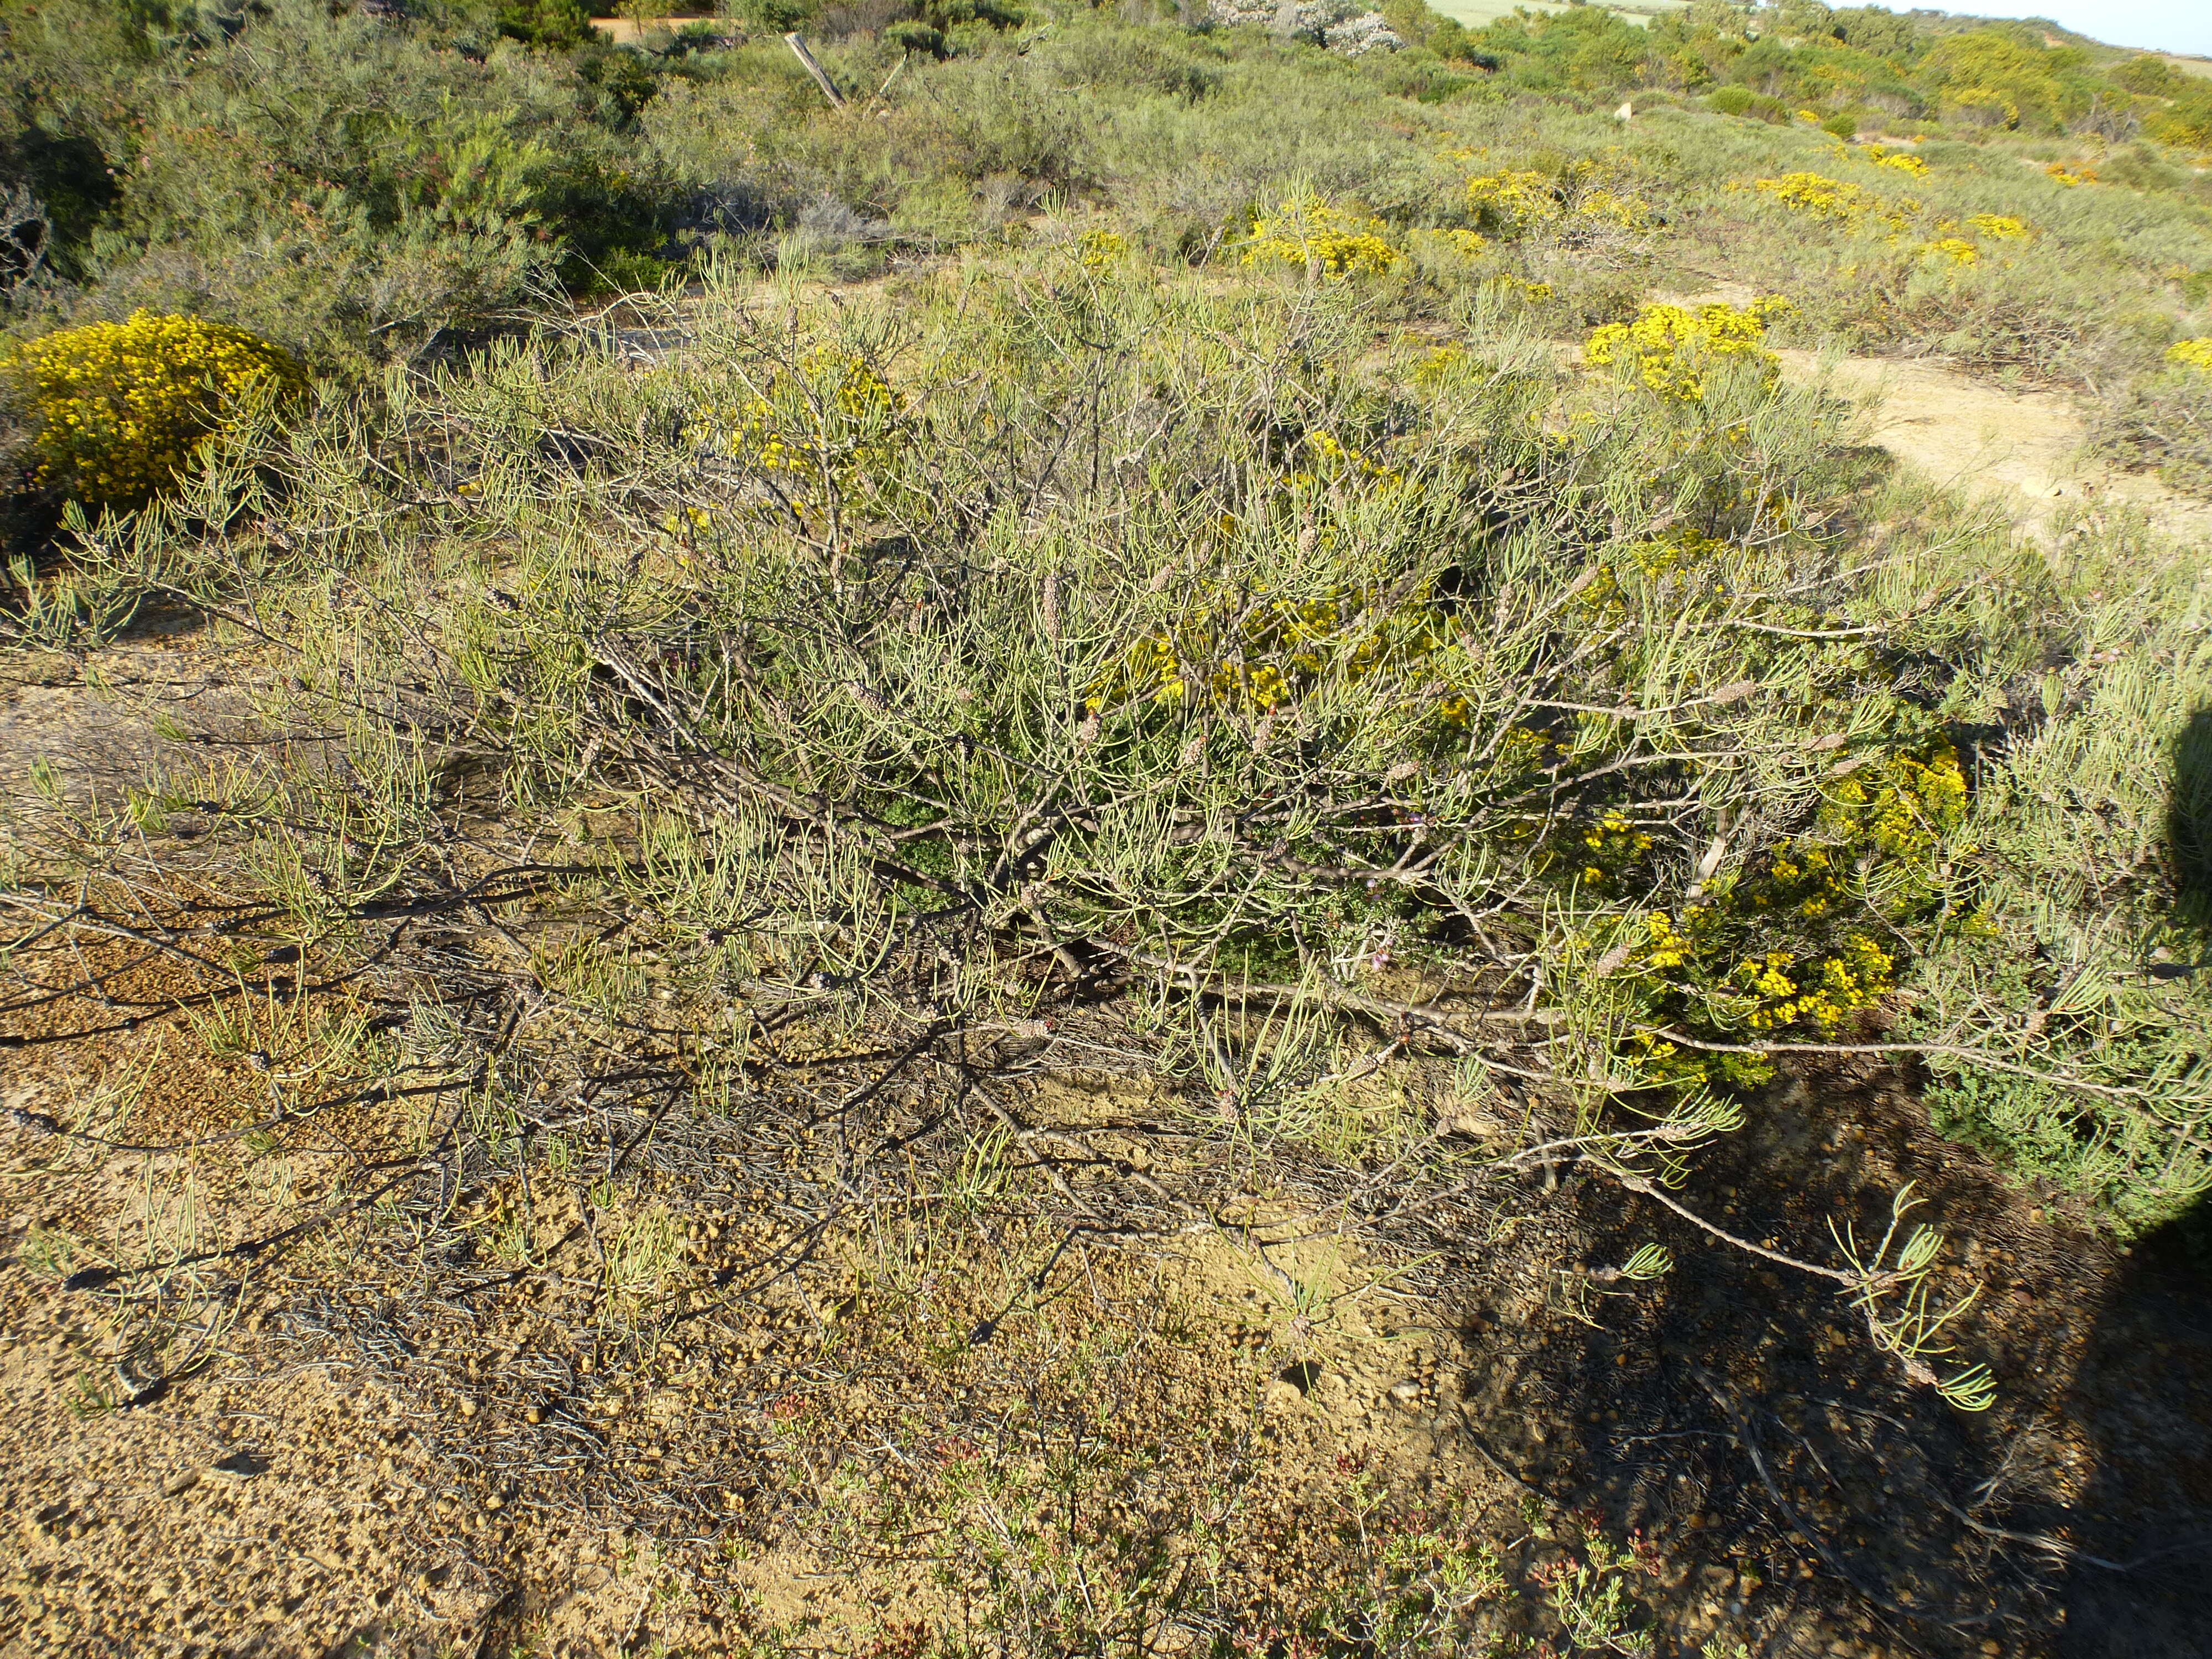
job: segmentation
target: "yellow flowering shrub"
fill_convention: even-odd
[[[1921,754],[1904,753],[1891,757],[1885,764],[1854,770],[1834,784],[1820,818],[1823,828],[1847,830],[1867,841],[1877,853],[1897,860],[1917,860],[1929,853],[1964,821],[1968,799],[1965,777],[1955,750],[1948,744],[1939,744]]]
[[[1601,368],[1626,362],[1636,364],[1643,384],[1667,398],[1690,402],[1704,396],[1705,374],[1714,362],[1735,356],[1771,366],[1777,361],[1763,343],[1767,319],[1786,308],[1786,302],[1775,296],[1741,309],[1727,304],[1709,304],[1694,309],[1671,304],[1645,305],[1632,323],[1603,325],[1590,335],[1583,349],[1587,362]]]
[[[783,502],[804,507],[823,489],[881,495],[902,476],[895,463],[904,438],[897,428],[898,403],[888,384],[863,356],[842,348],[819,344],[799,356],[794,365],[742,406],[698,408],[693,416],[711,447],[765,480]],[[665,517],[663,526],[677,533],[702,530],[708,522],[691,509]]]
[[[1499,293],[1510,294],[1528,301],[1539,301],[1552,299],[1554,290],[1552,283],[1525,279],[1505,274],[1500,274],[1487,279],[1484,286]]]
[[[1832,1035],[1850,1012],[1875,1006],[1894,985],[1893,958],[1863,932],[1846,934],[1835,951],[1802,967],[1790,951],[1777,951],[1741,961],[1731,976],[1732,987],[1760,1000],[1744,1021],[1753,1031],[1766,1031],[1801,1024],[1814,1026],[1825,1035]]]
[[[2027,239],[2032,233],[2027,222],[2014,216],[1987,213],[1970,215],[1966,223],[1983,237],[1998,240]]]
[[[1243,600],[1224,591],[1217,604],[1196,607],[1180,629],[1146,635],[1090,692],[1085,702],[1093,711],[1136,702],[1172,707],[1196,698],[1256,714],[1277,708],[1330,668],[1356,682],[1383,670],[1412,671],[1408,690],[1416,698],[1429,696],[1444,720],[1464,723],[1465,702],[1443,688],[1425,687],[1420,665],[1452,641],[1445,614],[1425,591],[1401,597],[1387,612],[1377,610],[1386,593],[1379,588],[1345,588],[1304,602],[1264,597]]]
[[[1508,171],[1471,178],[1466,189],[1469,206],[1507,234],[1518,234],[1533,226],[1550,222],[1562,210],[1550,179],[1541,173],[1530,171]]]
[[[1117,233],[1103,229],[1092,229],[1084,233],[1075,244],[1079,260],[1085,269],[1099,270],[1119,259],[1127,251],[1126,240]]]
[[[1537,171],[1507,171],[1471,178],[1467,187],[1467,201],[1485,223],[1506,238],[1519,237],[1542,228],[1571,237],[1605,228],[1632,231],[1645,229],[1653,221],[1652,210],[1641,200],[1606,185],[1588,184],[1573,176],[1558,181]]]
[[[1446,380],[1456,367],[1465,360],[1467,355],[1462,348],[1451,345],[1432,348],[1413,368],[1410,376],[1411,383],[1417,388],[1425,391],[1432,391]]]
[[[1920,750],[1896,752],[1834,780],[1808,833],[1774,845],[1698,902],[1644,916],[1644,935],[1630,960],[1662,986],[1656,1011],[1668,1022],[1760,1036],[1796,1030],[1833,1036],[1855,1013],[1875,1006],[1896,986],[1896,960],[1869,926],[1905,921],[1929,904],[1945,842],[1966,820],[1967,790],[1955,750],[1941,742]],[[1674,1045],[1656,1041],[1644,1046],[1662,1074],[1757,1083],[1768,1069],[1736,1056],[1682,1053]]]
[[[1930,256],[1963,265],[1971,265],[1978,263],[1979,251],[1972,242],[1957,237],[1945,237],[1923,244],[1920,251],[1923,256]]]
[[[1875,222],[1899,230],[1918,209],[1917,203],[1891,204],[1861,185],[1803,171],[1754,180],[1752,188],[1793,210],[1853,228]]]
[[[1678,526],[1661,534],[1625,545],[1617,556],[1602,560],[1595,566],[1588,584],[1575,599],[1579,611],[1594,626],[1612,627],[1624,623],[1629,617],[1629,594],[1624,584],[1656,580],[1672,573],[1708,574],[1729,550],[1728,542]]]
[[[2164,355],[2167,361],[2205,373],[2212,373],[2212,337],[2204,337],[2181,341],[2169,347]]]
[[[1255,216],[1241,260],[1245,265],[1288,265],[1316,277],[1340,280],[1355,274],[1383,275],[1405,257],[1384,238],[1379,221],[1356,219],[1318,196],[1309,195],[1285,200],[1273,213]]]
[[[1569,836],[1565,860],[1575,879],[1587,886],[1606,888],[1653,847],[1653,838],[1617,810],[1607,810],[1596,822]],[[1539,856],[1539,868],[1548,869],[1558,860],[1557,851]]]
[[[1651,209],[1642,201],[1600,186],[1582,191],[1574,198],[1569,211],[1571,217],[1590,222],[1609,224],[1626,230],[1644,229],[1652,221]]]
[[[2045,168],[2045,173],[2064,186],[2072,187],[2083,184],[2098,182],[2098,175],[2094,167],[2087,163],[2069,164],[2053,162]]]
[[[260,396],[295,394],[306,385],[301,368],[281,349],[244,331],[188,316],[157,314],[141,310],[122,323],[98,323],[61,330],[18,347],[4,359],[5,370],[23,379],[36,424],[39,481],[90,506],[140,506],[172,483],[205,444],[230,428],[243,410]]]
[[[1408,702],[1450,724],[1464,725],[1468,706],[1439,677],[1437,654],[1455,641],[1447,608],[1428,590],[1352,584],[1298,599],[1220,586],[1211,588],[1174,623],[1139,638],[1086,692],[1086,705],[1094,712],[1143,704],[1170,708],[1197,700],[1257,715],[1279,708],[1328,672],[1358,682],[1388,669],[1401,678]],[[1381,496],[1419,487],[1384,459],[1356,452],[1326,433],[1312,432],[1299,441],[1297,458],[1280,481],[1291,495],[1326,485]],[[1446,374],[1459,354],[1450,347],[1431,355],[1435,374]],[[1236,519],[1224,518],[1224,532],[1237,529]]]
[[[1909,152],[1892,150],[1879,144],[1865,147],[1862,154],[1871,164],[1902,173],[1915,178],[1926,176],[1929,170],[1927,162],[1918,155]]]

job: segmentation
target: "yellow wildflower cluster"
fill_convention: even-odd
[[[702,411],[705,424],[718,435],[726,453],[763,473],[777,476],[783,488],[794,489],[825,475],[843,486],[874,475],[891,457],[882,430],[896,409],[890,387],[873,368],[860,355],[835,347],[816,346],[798,362],[801,408],[792,419],[780,414],[767,397],[755,398],[739,409]]]
[[[1954,233],[1968,228],[1985,240],[1998,241],[2027,239],[2033,232],[2026,222],[2012,216],[1984,213],[1969,216],[1965,227],[1948,220],[1938,222],[1937,230]],[[1923,256],[1945,260],[1958,265],[1973,265],[1979,262],[1982,251],[1975,241],[1957,234],[1948,234],[1923,244],[1917,252]]]
[[[1637,365],[1643,383],[1663,397],[1688,402],[1703,397],[1705,375],[1713,362],[1734,356],[1771,366],[1777,361],[1763,344],[1767,319],[1787,307],[1779,297],[1759,301],[1742,309],[1726,304],[1709,304],[1695,309],[1671,304],[1646,305],[1632,323],[1604,325],[1591,333],[1585,345],[1586,362],[1601,367],[1628,361]]]
[[[15,349],[0,366],[27,381],[32,409],[38,422],[39,479],[89,505],[140,505],[169,485],[205,444],[234,427],[242,410],[261,396],[290,396],[306,385],[300,367],[280,348],[241,330],[186,316],[157,314],[141,310],[122,323],[100,323],[60,330]]]
[[[1443,614],[1425,592],[1401,599],[1388,614],[1376,614],[1381,589],[1346,589],[1303,602],[1265,599],[1240,605],[1224,592],[1218,605],[1200,608],[1178,637],[1164,631],[1140,639],[1086,697],[1091,710],[1136,702],[1173,706],[1195,696],[1256,714],[1274,709],[1331,668],[1356,682],[1383,669],[1418,666],[1450,641]],[[1439,689],[1434,697],[1437,712],[1448,721],[1464,722],[1465,702]]]
[[[1837,925],[1856,915],[1900,919],[1929,901],[1943,842],[1964,821],[1966,784],[1954,750],[1939,743],[1923,752],[1899,752],[1834,780],[1809,836],[1780,842],[1735,877],[1718,879],[1701,901],[1643,917],[1645,937],[1631,955],[1636,968],[1656,976],[1665,988],[1656,1012],[1721,1029],[1771,1033],[1794,1026],[1832,1035],[1853,1012],[1876,1006],[1896,985],[1895,959],[1865,927]],[[1668,1074],[1757,1082],[1763,1071],[1724,1056],[1690,1058],[1666,1043],[1653,1043],[1648,1056]]]
[[[1570,216],[1583,221],[1613,225],[1624,229],[1642,229],[1650,224],[1653,216],[1648,205],[1639,200],[1600,186],[1577,193],[1571,204]]]
[[[1909,152],[1893,150],[1880,145],[1869,145],[1860,152],[1863,158],[1874,165],[1900,172],[1915,178],[1926,176],[1929,170],[1927,162],[1918,155]]]
[[[1466,191],[1469,206],[1510,235],[1556,218],[1563,210],[1550,179],[1541,173],[1529,171],[1510,171],[1470,179]]]
[[[1893,205],[1864,187],[1808,172],[1793,172],[1777,178],[1754,179],[1753,188],[1792,210],[1854,228],[1872,222],[1900,230],[1918,204],[1907,203]]]
[[[1507,171],[1470,179],[1466,191],[1468,205],[1490,226],[1506,237],[1516,237],[1539,228],[1551,228],[1571,234],[1608,227],[1626,230],[1642,230],[1652,222],[1651,210],[1644,202],[1604,185],[1579,186],[1572,179],[1560,182],[1536,171]]]
[[[1831,1036],[1856,1012],[1875,1006],[1896,986],[1894,957],[1863,931],[1852,930],[1826,949],[1807,953],[1776,948],[1736,958],[1711,989],[1724,1004],[1734,1004],[1730,1017],[1754,1032],[1770,1033],[1794,1026],[1809,1026]],[[1646,941],[1633,957],[1643,968],[1663,975],[1698,973],[1717,957],[1727,961],[1727,936],[1738,933],[1722,906],[1685,905],[1679,919],[1662,911],[1645,915]]]
[[[1923,856],[1963,821],[1968,803],[1966,786],[1955,751],[1945,744],[1924,759],[1907,753],[1893,757],[1885,767],[1856,770],[1833,785],[1821,818],[1826,825],[1850,825],[1856,836],[1868,842],[1877,853],[1892,860],[1908,860]]]
[[[1576,602],[1593,623],[1611,628],[1628,619],[1628,598],[1622,584],[1625,577],[1632,583],[1638,572],[1648,582],[1673,572],[1707,571],[1729,548],[1726,542],[1679,526],[1660,535],[1626,545],[1620,557],[1600,562]]]
[[[1585,830],[1579,839],[1580,877],[1586,884],[1601,884],[1649,850],[1654,843],[1650,835],[1637,829],[1619,811],[1608,811],[1593,825]]]
[[[1893,958],[1863,933],[1848,933],[1836,951],[1801,968],[1790,951],[1772,951],[1740,962],[1733,976],[1736,988],[1761,1000],[1745,1019],[1753,1030],[1774,1030],[1802,1023],[1832,1035],[1850,1012],[1875,1006],[1895,984]]]
[[[1374,489],[1378,495],[1388,495],[1406,486],[1407,482],[1402,471],[1364,453],[1355,452],[1326,432],[1316,431],[1307,434],[1304,447],[1310,462],[1308,468],[1291,471],[1286,480],[1295,488],[1310,484],[1324,477],[1335,479],[1353,478]]]
[[[1092,229],[1084,233],[1077,240],[1076,250],[1079,262],[1085,268],[1095,270],[1102,269],[1121,258],[1127,249],[1125,239],[1117,233],[1103,229]]]
[[[857,353],[826,345],[815,347],[800,360],[800,371],[812,386],[828,389],[841,413],[856,420],[884,417],[893,411],[894,401],[890,387],[875,369]]]
[[[2169,347],[2164,355],[2167,361],[2206,373],[2212,373],[2212,337],[2204,337],[2181,341]]]
[[[2053,162],[2045,168],[2045,174],[2069,188],[2098,181],[2098,175],[2094,166],[2085,162],[2069,164]]]
[[[1371,219],[1356,219],[1316,194],[1285,199],[1273,214],[1255,216],[1241,261],[1247,265],[1287,264],[1314,277],[1340,280],[1355,274],[1385,274],[1405,257],[1382,235],[1383,226]]]
[[[1487,279],[1484,286],[1503,293],[1510,293],[1531,302],[1549,300],[1553,296],[1554,290],[1552,283],[1528,280],[1505,274],[1500,274]]]
[[[1932,240],[1922,246],[1920,252],[1923,256],[1930,256],[1961,265],[1971,265],[1978,263],[1980,251],[1972,242],[1956,237],[1947,237]]]
[[[1462,348],[1448,345],[1431,349],[1413,368],[1410,377],[1413,385],[1419,389],[1432,390],[1447,380],[1457,365],[1465,360],[1466,354]]]
[[[687,538],[709,532],[715,526],[719,516],[713,509],[696,506],[688,506],[664,514],[660,521],[662,531],[672,536]],[[688,565],[690,562],[688,555],[678,555],[678,564]]]

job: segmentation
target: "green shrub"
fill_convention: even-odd
[[[2111,71],[2111,78],[2118,86],[2134,93],[2164,97],[2176,96],[2188,88],[2191,79],[2160,57],[2148,53],[2131,58]]]
[[[2212,150],[2212,82],[2192,78],[2189,89],[2175,99],[2171,106],[2150,115],[2144,125],[2152,136],[2172,145],[2196,150]]]
[[[589,11],[583,0],[498,0],[497,25],[501,34],[532,46],[563,49],[584,42],[592,33]]]
[[[579,47],[570,59],[580,79],[599,94],[605,103],[602,119],[617,129],[627,129],[661,89],[661,76],[653,62],[643,53],[611,46],[594,31],[591,40]]]
[[[906,19],[891,23],[882,31],[882,39],[907,52],[917,52],[940,59],[949,55],[945,36],[942,29],[919,19]]]
[[[818,14],[821,8],[817,0],[734,0],[729,9],[730,14],[750,33],[779,35],[801,28]]]

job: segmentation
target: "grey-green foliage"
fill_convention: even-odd
[[[63,3],[4,20],[21,102],[106,159],[106,202],[67,252],[76,283],[18,296],[27,322],[128,312],[137,306],[216,315],[304,349],[326,366],[416,354],[506,320],[556,279],[583,287],[589,266],[613,253],[653,250],[664,240],[673,187],[651,153],[595,110],[590,89],[568,60],[487,37],[471,50],[426,24],[398,24],[294,0],[272,0],[235,27],[105,44],[82,7]]]
[[[2039,1079],[1931,1056],[1930,1113],[1941,1128],[1984,1145],[2014,1169],[2088,1195],[2127,1232],[2171,1219],[2212,1183],[2203,1094],[2212,1011],[2204,993],[2208,802],[2212,658],[2202,641],[2204,592],[2195,572],[2138,574],[2121,564],[2108,572],[2117,605],[2085,616],[2087,652],[2019,685],[2001,714],[2014,729],[1990,738],[1970,846],[1981,913],[1956,951],[1929,962],[1908,1030],[1939,1029],[1964,1018],[2002,1018],[2012,1029],[2014,1058],[2075,1072],[2090,1087],[2062,1091]],[[2133,611],[2147,620],[2130,628],[2117,619]]]
[[[180,507],[85,531],[79,614],[108,618],[156,592],[246,613],[299,665],[277,716],[344,734],[342,764],[285,776],[295,902],[342,933],[365,896],[447,876],[456,822],[550,836],[580,800],[630,825],[576,896],[648,917],[695,992],[832,1003],[919,1018],[1026,1017],[1077,980],[1123,986],[1168,1013],[1169,1048],[1243,1125],[1316,1135],[1314,1103],[1346,1073],[1314,1025],[1331,1006],[1381,1024],[1386,1040],[1460,1050],[1554,1103],[1593,1156],[1662,1176],[1723,1121],[1705,1091],[1759,1075],[1778,1049],[1852,1038],[1893,972],[1950,1120],[2142,1223],[2204,1185],[2195,978],[2158,979],[2149,952],[2179,924],[2161,811],[2201,674],[2171,592],[2060,582],[2038,553],[1869,466],[1840,411],[1746,368],[1688,402],[1566,376],[1495,289],[1470,290],[1445,317],[1457,355],[1395,333],[1401,288],[1176,277],[1071,239],[1013,266],[919,280],[887,304],[817,310],[720,285],[663,319],[688,342],[645,371],[611,334],[518,343],[428,383],[393,375],[378,403],[333,398],[254,467],[220,456]],[[1962,810],[1910,783],[1982,726],[1996,725]],[[1409,966],[1443,1002],[1402,1009],[1382,988]],[[2157,567],[2153,549],[2088,539],[2075,556]],[[1202,1002],[1285,1010],[1264,1036]],[[1655,917],[1695,938],[1674,955],[1656,945]],[[1812,889],[1795,872],[1815,853],[1836,875]]]

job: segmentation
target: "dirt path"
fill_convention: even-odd
[[[2004,506],[2022,528],[2046,542],[2057,540],[2076,516],[2122,507],[2141,512],[2161,531],[2184,543],[2212,543],[2212,502],[2177,493],[2150,475],[2122,472],[2090,452],[2087,425],[2065,397],[2054,391],[2005,387],[1935,359],[1887,359],[1782,348],[1778,352],[1784,379],[1795,386],[1825,386],[1869,415],[1869,438],[1929,480]],[[1656,295],[1656,301],[1692,306],[1718,302],[1746,306],[1757,296],[1747,284],[1722,283],[1693,295]]]
[[[1883,360],[1786,349],[1780,351],[1784,377],[1796,385],[1826,385],[1869,413],[1872,438],[1910,468],[1935,482],[2003,503],[2025,528],[2047,539],[2059,532],[2072,513],[2124,507],[2139,510],[2166,532],[2183,541],[2212,541],[2212,504],[2174,492],[2153,477],[2122,472],[2088,453],[2087,427],[2063,395],[2045,390],[2011,390],[1928,360]]]

